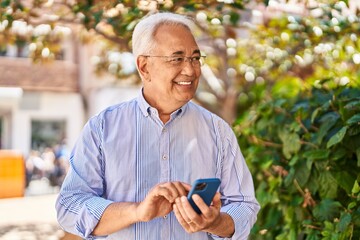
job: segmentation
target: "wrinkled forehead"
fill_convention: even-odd
[[[157,51],[161,51],[161,52],[165,51],[169,54],[174,55],[190,55],[199,54],[200,51],[195,39],[190,30],[186,25],[173,25],[163,24],[157,28],[157,30],[154,35],[154,39],[156,46],[154,50]]]

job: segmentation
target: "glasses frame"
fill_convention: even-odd
[[[166,59],[168,63],[169,63],[173,66],[180,67],[187,61],[194,67],[199,67],[203,66],[205,62],[206,56],[202,55],[198,56],[189,56],[191,57],[183,56],[175,56],[177,55],[172,56],[168,56],[150,55],[139,55],[141,56],[149,58],[153,57],[154,58],[162,58]],[[177,62],[173,62],[171,61],[176,61],[176,59],[184,59],[181,61]],[[198,60],[199,64],[199,65],[196,64]]]

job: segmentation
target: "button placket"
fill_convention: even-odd
[[[160,169],[161,175],[160,177],[162,182],[166,182],[169,181],[170,177],[170,172],[169,167],[170,169],[169,158],[169,132],[167,128],[163,127],[161,130],[160,137]]]

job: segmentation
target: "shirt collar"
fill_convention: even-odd
[[[145,117],[149,116],[150,113],[151,115],[151,108],[152,108],[145,99],[143,95],[143,88],[142,88],[137,98],[137,101],[141,111]],[[181,117],[184,113],[186,110],[189,103],[186,103],[180,108],[173,112],[171,115],[175,117]]]
[[[138,96],[137,101],[140,108],[140,109],[145,117],[149,116],[149,113],[151,106],[148,104],[143,96],[143,88],[141,88],[141,89]]]

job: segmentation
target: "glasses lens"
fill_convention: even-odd
[[[168,60],[169,63],[174,66],[181,66],[185,59],[184,57],[170,57]]]
[[[199,60],[200,67],[201,65],[202,67],[205,63],[205,59],[206,57],[205,56],[201,56]]]
[[[206,56],[185,57],[186,56],[159,56],[143,55],[146,57],[162,58],[166,58],[166,62],[175,67],[181,67],[187,60],[192,66],[196,67],[203,66],[205,61],[205,58]]]

